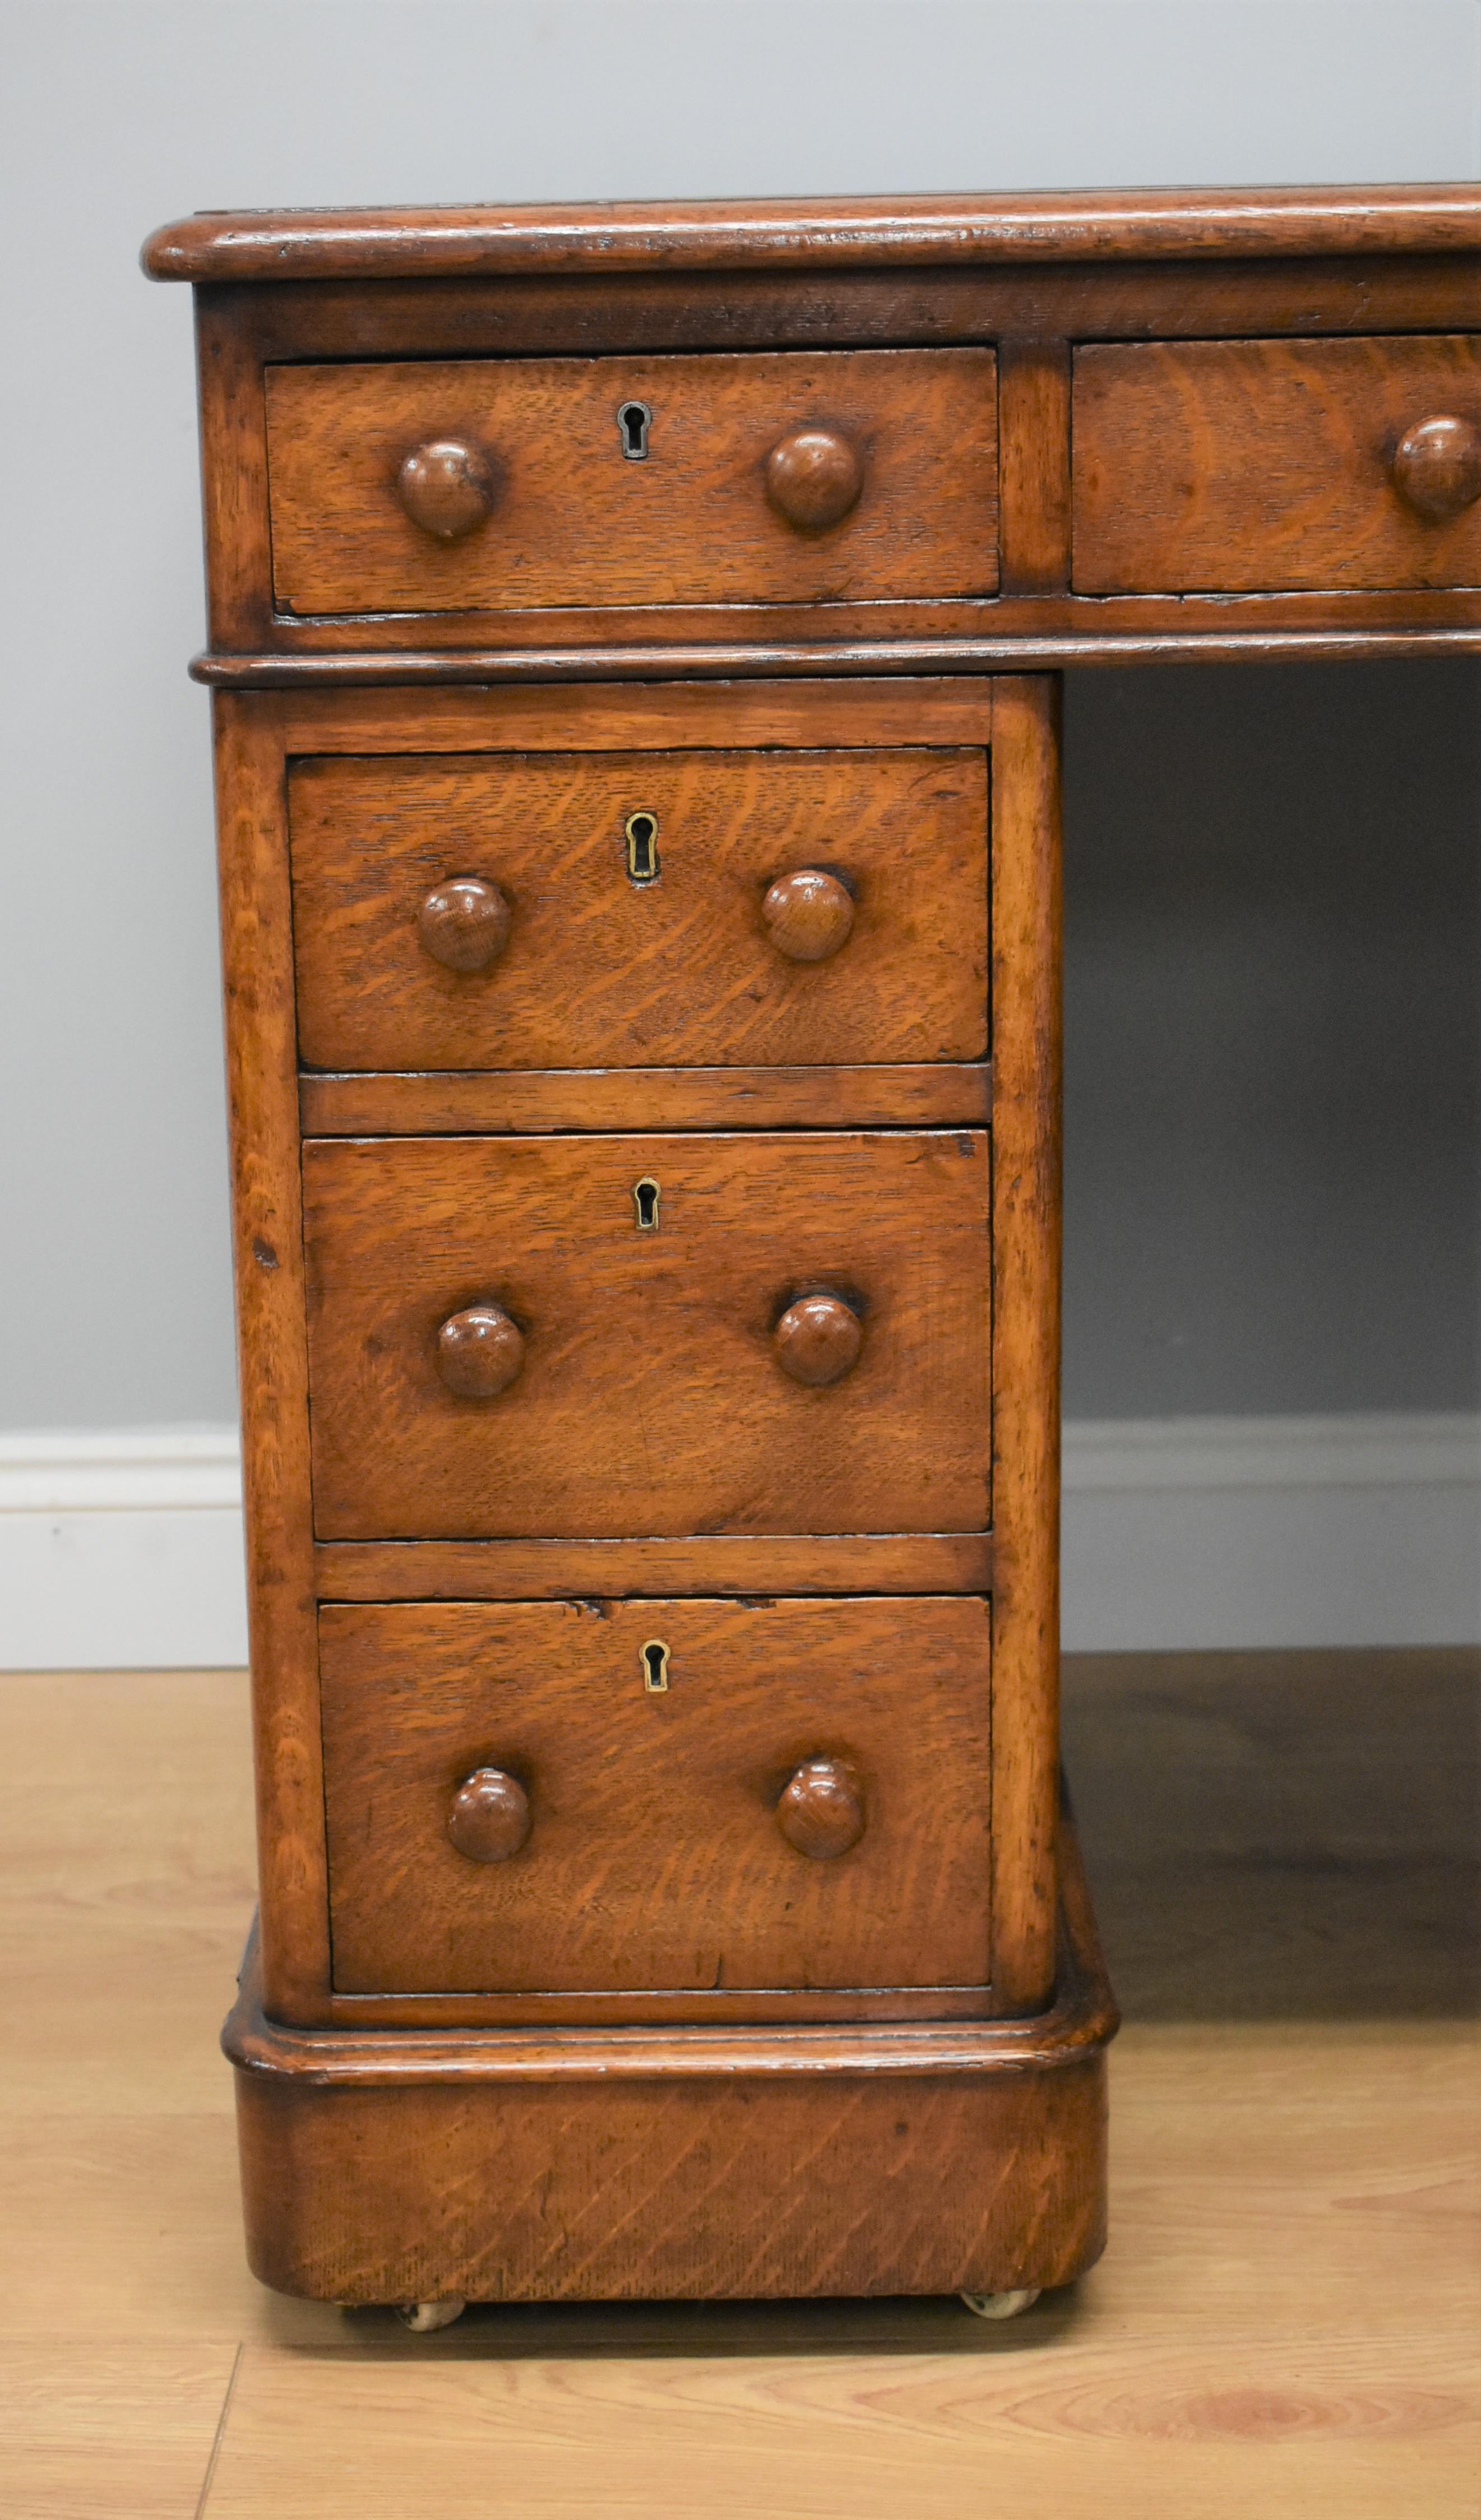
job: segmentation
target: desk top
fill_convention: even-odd
[[[1481,186],[1121,191],[808,200],[343,208],[204,212],[157,230],[143,247],[143,267],[153,278],[200,283],[477,277],[540,268],[572,271],[943,265],[1168,259],[1214,260],[1452,253],[1481,249]]]

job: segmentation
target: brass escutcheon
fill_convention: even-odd
[[[645,884],[657,880],[660,871],[657,848],[658,819],[651,811],[641,810],[629,815],[625,824],[628,876],[635,884]]]

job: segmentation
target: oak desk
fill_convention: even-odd
[[[271,2284],[443,2322],[468,2298],[959,2291],[1000,2315],[1090,2264],[1104,2238],[1103,2048],[1115,2022],[1056,1780],[1059,977],[1056,668],[1097,660],[1337,656],[1481,647],[1481,192],[1444,191],[213,214],[157,233],[146,268],[197,285],[215,712],[261,1857],[260,1931],[232,2021],[252,2264]]]

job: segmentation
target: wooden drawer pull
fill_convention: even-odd
[[[821,1756],[802,1761],[790,1778],[776,1806],[776,1820],[783,1835],[796,1851],[814,1860],[828,1860],[849,1852],[865,1833],[865,1815],[858,1781],[851,1769],[841,1760]]]
[[[523,1847],[531,1831],[531,1814],[526,1791],[516,1778],[498,1768],[479,1768],[465,1779],[454,1795],[447,1820],[447,1834],[458,1853],[472,1862],[489,1864],[507,1861]]]
[[[457,438],[443,438],[421,444],[405,457],[397,475],[396,488],[405,513],[422,531],[440,542],[451,543],[462,539],[487,520],[495,500],[495,480],[487,460],[477,448]]]
[[[436,1368],[447,1388],[461,1399],[487,1399],[499,1395],[518,1376],[524,1360],[525,1342],[519,1328],[498,1304],[489,1301],[466,1308],[443,1321],[436,1337]]]
[[[854,902],[846,886],[830,874],[815,869],[801,869],[776,880],[763,897],[762,914],[771,943],[785,959],[807,963],[821,962],[835,954],[848,939],[854,921]]]
[[[863,486],[863,470],[852,444],[839,431],[812,427],[787,435],[772,448],[765,463],[765,492],[774,510],[797,531],[819,533],[839,522],[857,505]]]
[[[838,1381],[853,1368],[861,1351],[863,1332],[859,1317],[847,1303],[835,1295],[821,1293],[800,1297],[784,1312],[773,1330],[773,1349],[778,1363],[792,1379],[809,1387],[823,1387]]]
[[[471,973],[484,971],[500,957],[508,941],[512,915],[509,899],[497,883],[478,877],[449,878],[426,895],[418,912],[418,930],[421,943],[429,956],[450,970]]]
[[[1469,420],[1447,415],[1427,418],[1409,428],[1399,442],[1391,467],[1394,484],[1408,505],[1423,518],[1436,522],[1454,519],[1481,496],[1481,430]]]

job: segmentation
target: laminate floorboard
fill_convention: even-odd
[[[644,2519],[938,2520],[1024,2505],[1063,2520],[1475,2520],[1481,2506],[1477,1821],[1481,1656],[1429,1652],[1083,1658],[1066,1669],[1066,1743],[1094,1890],[1128,2025],[1112,2053],[1112,2242],[1085,2282],[998,2328],[946,2302],[477,2311],[438,2337],[265,2295],[241,2261],[229,2076],[214,2044],[251,1902],[246,1688],[240,1674],[7,1676],[0,1690],[0,2510],[14,2520],[380,2520],[642,2515]]]

